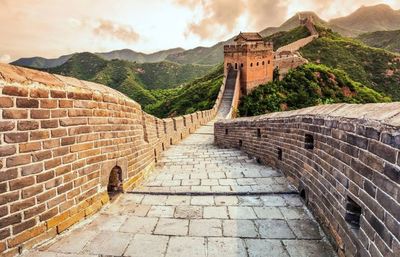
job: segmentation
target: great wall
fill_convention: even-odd
[[[374,256],[397,257],[400,251],[400,103],[353,105],[345,104],[325,105],[294,111],[268,114],[257,117],[232,119],[239,100],[241,72],[227,74],[213,109],[173,118],[159,119],[143,112],[137,103],[107,86],[9,65],[0,64],[0,143],[0,256],[58,257],[131,256],[266,256]]]

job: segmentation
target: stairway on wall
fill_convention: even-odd
[[[234,95],[235,86],[237,77],[238,75],[238,71],[233,69],[230,69],[226,80],[225,89],[219,109],[216,115],[217,119],[221,119],[226,118],[226,117],[229,113],[231,108]]]

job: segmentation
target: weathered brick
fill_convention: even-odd
[[[53,157],[56,157],[63,156],[69,153],[69,147],[67,146],[63,147],[59,147],[55,149],[52,150],[53,154]]]
[[[30,91],[30,97],[35,98],[48,98],[49,96],[49,91],[45,89],[37,88],[32,88]]]
[[[52,154],[51,150],[44,150],[46,151],[35,152],[32,154],[32,158],[34,162],[40,161],[52,158]]]
[[[66,93],[65,91],[57,90],[51,90],[50,93],[51,97],[54,98],[66,98]]]
[[[41,142],[32,142],[28,143],[25,143],[19,144],[19,152],[22,153],[31,152],[41,150]]]
[[[74,152],[76,152],[92,149],[93,147],[93,143],[91,142],[87,143],[79,144],[72,145],[70,150],[71,150],[72,154]]]
[[[30,134],[30,139],[33,140],[41,140],[46,139],[50,137],[49,131],[45,130],[40,130],[36,131],[32,131]]]
[[[35,99],[23,98],[17,98],[16,101],[16,106],[19,108],[38,108],[39,106],[39,101]]]
[[[9,248],[10,247],[15,247],[45,232],[46,230],[46,226],[44,225],[39,225],[23,232],[16,236],[7,240]]]
[[[73,101],[71,100],[59,100],[59,107],[62,108],[73,108]]]
[[[0,144],[0,157],[3,157],[15,154],[16,153],[16,149],[15,145],[7,145],[1,146]]]
[[[17,129],[21,131],[31,130],[35,130],[39,128],[39,123],[35,121],[18,121],[17,124]]]
[[[7,203],[14,202],[18,200],[20,196],[20,192],[18,191],[13,191],[15,192],[11,192],[2,194],[2,197],[0,197],[0,205],[6,204]]]
[[[62,137],[61,141],[67,134],[67,130],[63,128],[59,128],[61,129],[57,129],[51,130],[51,137],[54,138]]]
[[[58,214],[58,208],[54,208],[44,213],[39,217],[41,221],[46,221],[52,218]]]
[[[56,196],[56,190],[54,189],[52,190],[48,190],[41,194],[37,196],[36,195],[37,202],[38,204],[46,202]]]
[[[397,183],[400,183],[400,170],[399,166],[395,165],[393,165],[386,163],[385,166],[384,170],[384,174],[390,178],[392,180]]]
[[[58,120],[42,120],[41,123],[41,128],[44,129],[53,128],[57,128],[58,126]]]
[[[4,86],[2,93],[5,95],[17,96],[21,96],[26,97],[28,96],[28,90],[27,88],[11,86]]]
[[[51,116],[53,119],[56,118],[63,118],[67,116],[67,111],[62,109],[57,109],[55,110],[51,110]]]
[[[83,100],[90,100],[92,99],[92,95],[94,95],[90,92],[86,93],[82,92],[68,92],[68,98],[72,99]]]
[[[87,123],[87,118],[70,118],[66,119],[60,119],[60,125],[63,126],[69,126],[86,125]]]
[[[363,137],[358,136],[353,134],[347,134],[346,141],[350,144],[356,146],[357,146],[363,149],[367,149],[368,145],[368,139]]]
[[[49,119],[50,117],[50,111],[48,110],[31,110],[30,113],[30,117],[33,119]]]
[[[57,100],[47,99],[41,99],[40,102],[40,108],[49,109],[53,109],[58,107],[58,103]]]
[[[47,140],[43,141],[43,149],[51,149],[57,147],[61,146],[60,145],[60,139],[49,139],[51,140]]]
[[[7,181],[17,178],[18,174],[18,172],[17,168],[12,168],[14,169],[10,169],[3,171],[0,172],[0,182]]]
[[[28,112],[27,110],[15,109],[4,109],[3,112],[3,118],[6,119],[27,119],[28,117]]]
[[[92,130],[90,126],[80,126],[78,127],[70,128],[68,132],[69,135],[72,136],[80,134],[90,133]]]
[[[33,217],[38,217],[39,215],[40,214],[45,212],[46,208],[45,204],[39,204],[41,205],[37,205],[32,208],[28,209],[24,211],[24,217],[25,219],[29,219]]]
[[[11,167],[18,166],[31,163],[31,159],[32,159],[30,154],[25,154],[27,155],[20,155],[9,157],[6,159],[6,163],[7,167]]]
[[[43,171],[43,163],[35,163],[30,165],[22,167],[21,170],[21,174],[22,176],[26,176],[39,173],[42,171]]]
[[[0,97],[0,108],[9,108],[14,106],[13,99],[10,97]]]
[[[13,235],[16,235],[22,232],[35,226],[36,225],[36,221],[35,219],[31,219],[18,224],[14,225],[12,229],[13,233]]]
[[[25,187],[22,191],[22,198],[25,199],[25,198],[29,198],[38,194],[42,192],[43,192],[43,185],[35,185],[37,186],[33,186],[26,188]]]
[[[378,189],[377,194],[377,201],[383,206],[385,210],[389,212],[395,219],[400,220],[400,204],[396,203],[396,201],[392,198]]]
[[[56,158],[45,162],[45,169],[48,170],[58,166],[61,165],[61,158]]]
[[[32,177],[19,178],[15,180],[13,180],[9,182],[10,188],[11,191],[16,190],[30,186],[34,184],[35,182],[34,177],[30,176]]]
[[[54,172],[55,171],[51,170],[49,171],[40,173],[36,178],[38,183],[44,182],[49,180],[55,177]]]
[[[371,141],[369,145],[369,151],[379,156],[392,163],[395,163],[397,154],[397,150],[384,144],[380,142],[376,141]]]
[[[0,121],[0,131],[4,132],[12,130],[15,128],[15,122],[13,121]]]
[[[16,224],[21,222],[22,218],[21,214],[19,212],[18,214],[14,214],[10,216],[6,217],[4,217],[0,218],[0,229],[6,227],[10,225]]]
[[[10,230],[11,229],[8,228],[0,230],[0,240],[2,240],[10,236],[11,234]]]

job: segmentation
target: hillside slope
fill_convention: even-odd
[[[337,26],[348,29],[351,33],[341,33],[342,35],[347,36],[356,36],[363,33],[378,31],[395,30],[400,29],[400,10],[393,10],[389,5],[383,4],[372,6],[364,6],[360,8],[348,16],[335,19],[331,20],[329,24]]]
[[[319,31],[320,37],[303,48],[300,49],[301,54],[311,62],[324,64],[330,67],[340,69],[344,71],[354,80],[377,91],[390,96],[395,100],[400,100],[400,59],[394,54],[384,50],[369,47],[361,43],[360,41],[342,37],[328,29],[316,26]]]
[[[396,52],[400,53],[400,30],[397,30],[393,31],[380,31],[362,34],[359,36],[357,38],[367,45],[374,47],[385,49],[389,51]]]
[[[307,64],[290,71],[282,81],[275,81],[261,86],[256,89],[249,95],[242,98],[239,108],[239,116],[250,116],[259,115],[271,112],[299,109],[322,104],[339,103],[364,103],[383,102],[390,101],[390,98],[384,96],[369,88],[351,80],[343,71],[332,69],[323,65]]]
[[[181,48],[175,48],[171,49],[165,50],[149,54],[138,52],[128,49],[117,50],[109,52],[97,53],[93,53],[106,60],[111,60],[115,59],[141,63],[151,63],[164,61],[167,57],[172,54],[176,54],[185,51]],[[11,64],[19,66],[34,68],[43,69],[49,68],[53,68],[61,65],[68,61],[74,54],[66,55],[57,58],[52,58],[50,59],[41,57],[21,58],[11,63]]]

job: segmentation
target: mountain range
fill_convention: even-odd
[[[302,12],[295,15],[278,27],[269,27],[261,31],[260,34],[265,37],[269,36],[277,32],[291,30],[299,26],[303,17],[312,17],[315,24],[324,26],[347,37],[356,37],[364,33],[380,31],[400,30],[400,10],[394,10],[389,6],[381,3],[380,5],[361,7],[350,15],[328,21],[325,21],[313,12]],[[117,59],[141,63],[156,62],[160,62],[166,60],[183,64],[193,64],[214,65],[222,62],[223,56],[223,45],[234,40],[231,37],[230,39],[216,44],[210,47],[198,47],[188,50],[177,48],[161,51],[150,54],[146,54],[127,49],[120,50],[104,53],[97,53],[95,54],[107,60]],[[66,62],[73,55],[65,55],[55,59],[48,59],[40,57],[22,58],[12,63],[16,65],[37,68],[49,68],[58,66]]]

